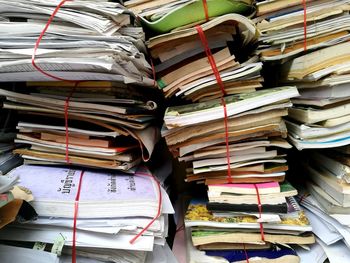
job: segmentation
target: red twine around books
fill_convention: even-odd
[[[31,61],[34,68],[41,73],[46,76],[52,78],[56,80],[68,82],[73,83],[74,83],[77,81],[64,79],[53,75],[45,71],[38,66],[35,62],[36,53],[42,39],[49,27],[57,13],[60,9],[66,2],[70,2],[74,0],[64,0],[59,3],[59,4],[54,10],[50,17],[49,18],[44,28],[40,34],[35,44],[34,49],[32,56],[32,60]]]
[[[82,183],[84,174],[85,174],[85,171],[82,171],[80,175],[77,193],[76,195],[75,202],[73,227],[73,235],[72,254],[72,263],[76,263],[76,238],[77,226],[78,212],[80,196]]]
[[[74,83],[75,85],[69,96],[66,99],[64,108],[65,130],[65,140],[66,144],[65,155],[65,159],[67,164],[70,164],[69,153],[69,131],[68,122],[69,112],[68,114],[69,108],[69,103],[72,96],[76,87],[79,85],[80,81],[70,80],[58,77],[51,74],[45,71],[36,64],[35,60],[37,51],[43,38],[54,18],[60,9],[66,2],[70,2],[74,0],[64,0],[59,3],[59,4],[54,10],[50,17],[49,18],[44,28],[40,34],[35,44],[31,62],[32,62],[33,67],[41,73],[46,76],[52,78],[56,80],[70,83]]]
[[[158,197],[159,195],[158,203],[158,207],[156,216],[139,232],[136,236],[129,241],[130,244],[134,244],[136,240],[142,236],[152,225],[161,215],[162,205],[162,197],[161,186],[159,182],[152,174],[144,173],[136,173],[135,176],[144,176],[149,177],[156,182],[158,190]]]
[[[259,219],[261,219],[262,215],[262,207],[259,191],[258,187],[255,183],[254,186],[256,190],[257,199],[258,203],[259,215]],[[261,237],[262,241],[266,241],[265,240],[264,232],[263,223],[260,222],[259,225],[260,223],[260,229]]]
[[[249,263],[249,259],[248,254],[247,252],[245,243],[243,243],[243,247],[246,259],[246,262]]]
[[[228,169],[228,173],[227,177],[228,183],[232,183],[233,182],[231,172],[231,167],[229,143],[229,138],[228,117],[226,103],[224,96],[227,95],[220,73],[218,69],[210,48],[206,37],[201,26],[199,26],[199,25],[195,27],[197,31],[208,59],[214,74],[217,82],[221,90],[222,95],[221,98],[221,103],[223,107],[224,113],[225,138],[226,148],[226,153]]]
[[[201,26],[199,25],[198,25],[195,27],[197,31],[201,41],[206,54],[212,69],[218,84],[221,90],[223,96],[227,95],[225,89],[221,76],[216,64],[215,60],[213,56],[206,37],[204,32]]]
[[[304,51],[307,51],[307,11],[306,0],[302,0],[303,8],[304,19],[303,23],[304,27]]]
[[[65,144],[66,142],[65,149],[65,159],[67,164],[72,164],[70,163],[69,152],[69,128],[68,124],[69,116],[69,106],[70,100],[74,93],[76,88],[79,84],[81,82],[77,81],[75,84],[74,88],[72,89],[70,93],[67,97],[65,101],[64,113],[65,125]]]
[[[208,5],[206,0],[202,0],[204,12],[205,14],[206,21],[209,21],[209,16]]]
[[[31,62],[34,68],[41,73],[46,76],[53,79],[69,83],[74,83],[75,85],[69,96],[66,99],[64,107],[65,129],[66,144],[66,148],[65,157],[67,164],[70,164],[69,155],[69,129],[68,125],[69,109],[69,103],[75,89],[81,81],[70,80],[58,77],[47,72],[37,65],[35,61],[37,51],[44,36],[49,27],[57,13],[66,2],[70,2],[74,0],[62,0],[57,6],[49,18],[44,28],[40,34],[35,44],[32,56]],[[77,231],[76,226],[78,215],[78,211],[81,187],[84,172],[83,170],[80,176],[78,189],[75,201],[74,213],[73,230],[72,258],[72,263],[76,263],[76,233]]]

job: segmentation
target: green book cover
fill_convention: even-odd
[[[197,0],[195,1],[191,1],[181,6],[162,16],[154,15],[149,18],[145,18],[141,17],[141,22],[144,27],[150,30],[159,34],[167,33],[176,28],[196,23],[205,22],[206,19],[202,0]],[[236,13],[241,14],[247,16],[252,14],[255,10],[252,1],[230,0],[207,0],[208,14],[210,18],[219,16],[231,13]]]

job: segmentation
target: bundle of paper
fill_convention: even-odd
[[[148,98],[152,97],[152,90],[127,86],[119,86],[113,83],[95,82],[86,82],[73,90],[68,84],[64,87],[63,83],[37,83],[35,88],[27,88],[28,94],[14,92],[6,90],[0,90],[0,94],[6,97],[3,108],[18,110],[20,114],[20,120],[17,126],[18,131],[15,142],[30,145],[30,148],[23,148],[13,151],[23,156],[26,163],[43,164],[49,165],[66,164],[67,150],[71,164],[92,167],[125,170],[129,170],[139,163],[148,160],[159,137],[159,128],[155,126],[157,110],[157,104],[151,100],[146,101],[143,94],[148,93]],[[68,125],[64,122],[68,114]],[[66,98],[70,98],[68,107]]]
[[[191,242],[188,247],[194,246],[192,250],[191,262],[211,262],[212,256],[231,257],[236,260],[235,254],[245,255],[243,247],[247,246],[248,258],[264,254],[268,261],[277,258],[298,262],[298,258],[292,248],[276,254],[279,249],[270,244],[314,244],[314,236],[310,233],[311,228],[303,212],[292,197],[298,193],[291,185],[284,181],[288,167],[283,150],[292,147],[285,141],[286,131],[282,117],[287,115],[287,109],[292,106],[289,99],[299,95],[295,87],[280,87],[225,97],[228,123],[228,148],[225,144],[226,136],[224,125],[224,112],[220,99],[194,104],[167,108],[164,119],[165,126],[161,132],[174,156],[187,163],[187,181],[203,182],[208,185],[208,202],[204,204],[191,204],[184,223],[191,233]],[[231,179],[228,174],[228,159],[230,163]],[[198,256],[205,251],[206,260]],[[261,232],[260,223],[263,223],[263,232]],[[262,234],[266,241],[262,243]],[[228,184],[230,178],[233,183]],[[211,250],[216,250],[216,254]]]
[[[320,258],[321,254],[323,259],[328,258],[330,262],[340,262],[350,256],[350,241],[349,208],[349,204],[342,204],[337,201],[333,195],[332,189],[335,185],[328,184],[330,181],[330,175],[327,175],[321,171],[317,171],[318,174],[322,179],[308,183],[308,190],[303,193],[300,197],[301,205],[306,209],[305,212],[313,226],[313,232],[317,238],[317,242],[318,248],[313,248],[317,251],[316,256],[311,249],[311,251],[298,251],[302,259],[309,257],[311,261],[307,262],[322,262],[311,260]],[[316,170],[310,170],[309,172],[314,179],[315,177]],[[327,182],[327,186],[322,182],[324,177]]]
[[[256,195],[256,190],[254,184],[224,184],[220,185],[208,185],[208,196],[209,202],[208,204],[209,210],[216,211],[224,211],[233,210],[239,212],[246,212],[253,211],[258,212],[258,199]],[[260,197],[260,202],[265,212],[287,212],[287,203],[286,198],[297,195],[296,189],[290,184],[286,182],[280,184],[276,182],[272,182],[268,183],[264,183],[256,184]]]
[[[152,31],[157,34],[162,33],[166,33],[176,28],[184,27],[191,25],[203,23],[208,18],[218,17],[225,14],[232,13],[237,13],[245,15],[251,15],[255,9],[251,0],[209,0],[205,1],[199,0],[183,0],[179,1],[171,0],[130,0],[125,2],[126,7],[128,8],[140,17],[140,21],[143,27]]]
[[[186,29],[181,29],[165,34],[154,37],[149,40],[147,45],[154,63],[154,68],[157,75],[158,86],[162,89],[167,98],[174,96],[181,97],[193,101],[205,101],[223,96],[219,87],[209,60],[198,32],[198,28],[191,27]],[[213,19],[201,25],[203,31],[207,40],[207,45],[212,51],[213,58],[216,62],[217,68],[221,73],[221,79],[225,86],[225,91],[227,95],[242,93],[252,92],[261,87],[262,80],[260,73],[262,66],[258,61],[257,57],[250,57],[251,50],[254,46],[257,40],[257,30],[250,20],[240,15],[234,14],[228,14]]]
[[[124,259],[124,262],[146,262],[147,251],[152,252],[155,244],[164,246],[167,235],[168,225],[167,215],[174,212],[167,193],[160,187],[161,194],[151,173],[143,168],[137,169],[142,175],[128,175],[120,173],[111,173],[87,171],[62,168],[54,168],[24,165],[13,170],[10,175],[19,177],[19,186],[30,189],[35,199],[31,204],[40,216],[37,220],[24,224],[16,223],[3,228],[0,234],[1,242],[15,242],[16,246],[25,246],[26,243],[37,242],[45,243],[46,250],[59,254],[70,254],[73,243],[73,234],[76,200],[79,195],[79,207],[75,229],[77,233],[76,237],[77,255],[104,261],[116,261]],[[157,214],[160,208],[161,214],[150,226],[134,243],[129,243]]]
[[[240,254],[241,258],[234,258],[238,262],[249,259],[259,255],[268,259],[278,258],[290,255],[291,259],[284,262],[300,262],[296,254],[292,249],[277,254],[278,249],[272,244],[294,244],[305,245],[314,243],[314,237],[311,232],[312,229],[307,218],[293,197],[288,197],[288,211],[276,211],[273,213],[265,213],[260,216],[251,212],[244,212],[244,203],[229,212],[219,212],[212,209],[210,202],[206,204],[201,202],[196,201],[191,203],[188,209],[185,220],[185,225],[190,234],[193,245],[198,249],[197,253],[204,255],[204,251],[208,261],[200,261],[194,257],[192,262],[210,262],[209,258],[216,256],[227,258],[227,256],[238,256]],[[265,192],[274,192],[273,188],[267,191],[265,187]],[[259,223],[266,222],[261,226]],[[199,249],[203,253],[198,253]],[[248,252],[245,255],[244,251]]]
[[[289,110],[290,121],[287,124],[290,140],[298,149],[313,148],[327,148],[343,146],[350,143],[350,131],[349,127],[350,123],[350,105],[349,100],[350,96],[349,89],[350,77],[349,73],[350,65],[350,43],[346,42],[312,52],[294,59],[282,66],[281,73],[282,76],[280,81],[289,85],[296,85],[301,96],[293,100],[294,107]]]
[[[257,91],[253,93],[236,95],[225,97],[228,119],[228,137],[229,147],[225,146],[226,136],[224,125],[224,111],[219,99],[206,102],[168,108],[164,116],[165,126],[162,131],[170,150],[174,156],[187,163],[187,181],[203,181],[207,184],[219,184],[227,182],[228,154],[230,161],[231,173],[235,183],[254,183],[275,181],[280,182],[284,181],[285,172],[288,168],[284,155],[279,149],[284,149],[292,147],[284,139],[286,135],[286,129],[282,117],[287,114],[287,108],[291,106],[289,99],[298,95],[297,90],[293,87],[281,87]]]
[[[296,253],[293,249],[285,246],[277,245],[279,244],[270,246],[268,245],[260,249],[256,249],[256,244],[234,244],[226,245],[231,247],[230,250],[211,250],[209,249],[204,251],[196,249],[191,242],[187,242],[188,262],[195,263],[230,263],[228,262],[243,263],[252,261],[271,262],[279,262],[298,263],[300,262],[299,258]],[[190,231],[187,231],[187,236],[190,241],[191,235]],[[216,247],[220,249],[221,244],[217,244]]]
[[[144,34],[142,28],[132,26],[134,18],[131,12],[120,4],[107,1],[76,0],[78,1],[66,1],[57,13],[49,26],[36,51],[35,58],[36,65],[48,73],[57,77],[72,80],[105,80],[129,83],[135,83],[152,86],[154,81],[148,77],[152,69],[145,58]],[[0,81],[40,81],[53,79],[36,70],[32,62],[32,57],[35,51],[34,47],[50,16],[61,1],[23,0],[5,1],[1,0],[0,5],[2,12],[0,22]]]
[[[38,242],[34,245],[34,249],[26,247],[20,247],[16,244],[0,245],[1,263],[23,262],[28,261],[38,263],[71,263],[71,256],[67,255],[63,255],[59,256],[55,253],[50,251],[47,244]],[[132,252],[120,250],[114,250],[111,256],[106,254],[105,253],[104,258],[109,260],[109,262],[138,263],[138,262],[155,263],[176,263],[176,260],[167,244],[164,248],[161,246],[155,245],[153,253],[140,251],[132,251]],[[85,256],[77,256],[76,260],[77,262],[92,263],[98,263],[107,262],[104,260],[93,259]],[[89,253],[93,253],[94,249],[91,249]],[[139,259],[145,259],[142,261]]]
[[[348,14],[350,1],[346,0],[328,1],[330,0],[315,1],[307,0],[303,1],[295,0],[279,0],[275,1],[266,0],[257,2],[257,17],[254,19],[261,34],[260,39],[260,45],[256,53],[260,55],[263,60],[268,61],[285,61],[302,54],[307,46],[308,51],[331,46],[344,42],[346,42],[350,39],[350,35],[348,31],[350,24],[350,18]]]
[[[314,195],[315,195],[318,201],[325,209],[328,213],[350,213],[350,199],[350,170],[348,158],[344,155],[337,153],[334,151],[328,152],[312,152],[308,155],[309,157],[308,163],[304,165],[308,175],[313,183],[310,182],[310,187],[309,191]]]

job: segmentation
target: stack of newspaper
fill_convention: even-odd
[[[115,169],[127,171],[141,162],[149,160],[155,145],[159,137],[159,128],[155,126],[157,110],[157,103],[151,100],[145,100],[145,92],[149,94],[148,98],[152,99],[152,88],[133,87],[106,82],[86,82],[77,87],[73,93],[70,84],[51,82],[47,83],[29,83],[30,86],[38,85],[34,87],[27,87],[24,93],[15,92],[4,89],[0,90],[0,94],[6,97],[3,107],[7,109],[14,109],[19,111],[19,121],[17,125],[18,132],[16,136],[15,142],[31,146],[15,150],[15,153],[22,155],[26,163],[51,165],[66,164],[68,155],[70,164],[99,168]],[[65,123],[65,117],[68,117],[68,123]],[[68,107],[66,102],[69,97]]]
[[[148,85],[153,85],[153,81],[149,77],[151,68],[145,57],[144,33],[141,27],[131,27],[134,19],[133,14],[120,4],[106,1],[92,1],[86,0],[66,1],[57,13],[43,36],[39,46],[35,52],[34,46],[38,41],[43,30],[50,16],[61,1],[23,0],[6,1],[0,0],[1,13],[0,18],[0,81],[23,81],[54,80],[35,69],[32,58],[35,53],[35,64],[48,73],[57,77],[73,80],[105,80]]]
[[[53,252],[57,255],[72,253],[73,237],[73,226],[76,225],[76,255],[103,261],[124,262],[146,262],[147,253],[152,254],[155,245],[165,246],[168,228],[167,214],[174,212],[168,196],[164,190],[158,185],[152,175],[147,169],[140,167],[135,175],[128,175],[120,173],[97,172],[65,168],[53,168],[37,166],[20,166],[11,172],[9,176],[19,179],[19,186],[30,190],[35,199],[31,204],[39,215],[38,219],[25,224],[17,223],[6,226],[0,232],[0,238],[3,243],[26,247],[30,242],[37,249]],[[135,242],[130,242],[157,214],[159,210],[159,215],[153,223]],[[157,255],[164,253],[169,250],[163,249]],[[79,198],[79,204],[78,211],[76,202]],[[74,218],[76,212],[77,222]]]

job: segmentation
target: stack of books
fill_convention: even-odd
[[[263,213],[259,213],[257,202],[258,197],[252,184],[238,184],[233,187],[225,186],[213,186],[212,188],[220,188],[223,192],[214,192],[220,194],[220,198],[209,196],[209,203],[194,200],[189,207],[185,219],[188,237],[193,242],[188,242],[189,262],[212,262],[216,256],[228,260],[223,262],[243,262],[255,257],[260,257],[267,261],[277,259],[283,262],[299,262],[299,258],[294,250],[285,244],[308,245],[315,243],[315,239],[312,233],[312,228],[304,212],[292,196],[296,194],[296,190],[290,185],[284,182],[281,186],[277,183],[256,184],[261,193],[259,196]],[[208,191],[212,196],[211,186]],[[283,246],[277,244],[284,244]]]
[[[350,24],[350,17],[348,13],[350,2],[346,0],[332,1],[303,1],[283,0],[279,1],[260,1],[257,5],[257,15],[255,21],[261,34],[259,38],[259,47],[256,52],[266,64],[267,71],[271,65],[276,71],[275,80],[281,85],[292,85],[297,87],[301,97],[293,99],[293,108],[289,110],[289,120],[287,124],[290,140],[298,149],[308,149],[338,147],[350,143],[349,101],[350,95],[348,87],[350,82],[349,67],[350,34],[347,29]]]
[[[30,146],[13,151],[22,156],[27,164],[55,165],[62,164],[67,164],[67,156],[71,164],[96,168],[115,169],[126,171],[130,170],[142,161],[148,161],[159,138],[159,129],[156,125],[157,113],[157,103],[151,100],[153,92],[152,88],[126,86],[108,82],[85,82],[73,90],[72,85],[58,82],[46,83],[29,83],[24,93],[15,92],[2,89],[0,94],[6,97],[3,108],[16,110],[20,113],[15,142]],[[68,124],[65,119],[68,114]],[[69,97],[68,107],[66,102]],[[147,100],[146,92],[149,96]]]
[[[147,43],[154,65],[155,72],[157,77],[158,86],[162,89],[166,98],[177,97],[196,102],[206,101],[221,97],[223,92],[218,85],[210,63],[206,55],[206,50],[203,45],[212,50],[212,56],[216,63],[217,69],[221,72],[221,79],[225,86],[225,94],[228,95],[243,93],[253,92],[257,89],[262,87],[262,79],[260,75],[262,65],[256,56],[249,56],[257,41],[257,30],[250,20],[238,14],[227,14],[200,25],[206,40],[201,40],[198,32],[199,28],[191,27],[187,29],[178,30],[151,38]]]
[[[310,149],[296,155],[297,163],[303,168],[299,171],[310,178],[304,178],[307,188],[300,195],[300,201],[305,210],[306,215],[310,220],[317,242],[308,252],[298,249],[298,255],[306,262],[323,262],[328,256],[329,262],[341,262],[349,257],[349,204],[347,199],[349,194],[349,170],[350,118],[350,95],[349,91],[350,77],[349,73],[350,65],[350,46],[349,41],[350,35],[347,29],[350,24],[349,8],[350,2],[346,0],[332,1],[303,1],[281,0],[279,1],[260,1],[257,5],[257,15],[255,21],[261,33],[259,40],[259,47],[256,52],[265,63],[267,73],[271,68],[277,69],[275,79],[280,85],[292,85],[297,87],[300,96],[292,99],[293,107],[289,109],[287,124],[289,141],[299,150]]]
[[[293,101],[294,106],[289,112],[289,117],[291,120],[287,123],[290,133],[291,142],[299,149],[331,148],[346,145],[350,143],[350,124],[349,113],[350,104],[349,100],[350,96],[349,89],[350,78],[349,71],[350,59],[349,57],[350,43],[346,42],[312,52],[294,59],[282,66],[281,81],[288,84],[297,86],[301,96]]]
[[[283,183],[288,166],[284,154],[280,149],[287,149],[292,146],[286,141],[287,131],[282,117],[287,115],[287,110],[291,105],[289,99],[299,95],[295,87],[281,87],[257,91],[253,93],[234,95],[225,97],[228,119],[228,148],[225,144],[226,138],[223,107],[218,99],[199,103],[170,107],[166,111],[164,119],[165,123],[162,134],[165,138],[171,152],[182,161],[187,163],[187,181],[196,181],[208,184],[219,184],[228,182],[228,158],[230,162],[230,170],[234,183],[254,183],[274,181]]]
[[[110,1],[58,1],[16,0],[10,2],[0,1],[0,8],[3,12],[0,18],[0,82],[26,82],[26,87],[18,83],[11,89],[3,87],[0,92],[5,99],[3,109],[18,111],[17,131],[15,135],[15,142],[26,146],[14,151],[25,159],[25,164],[9,173],[20,181],[14,188],[17,192],[11,192],[15,200],[22,199],[30,202],[36,212],[18,204],[27,204],[20,200],[14,209],[5,205],[6,211],[0,211],[1,225],[4,219],[12,218],[0,232],[0,246],[1,262],[74,262],[75,251],[79,262],[125,262],[136,263],[175,262],[166,243],[168,228],[168,215],[174,212],[167,194],[148,170],[139,165],[144,161],[148,161],[160,136],[159,124],[157,120],[158,108],[155,81],[152,77],[152,68],[146,57],[145,35],[142,27],[134,26],[136,18],[133,13],[120,4]],[[16,222],[16,211],[29,211],[38,216],[37,220],[30,221],[34,216]],[[33,253],[28,247],[43,251]],[[96,169],[82,171],[87,167]],[[54,19],[49,19],[54,12]]]
[[[299,258],[292,249],[285,249],[270,244],[311,244],[315,241],[308,220],[293,198],[297,193],[291,185],[285,182],[285,174],[288,168],[283,149],[292,148],[286,140],[287,130],[282,117],[288,115],[288,110],[292,105],[290,99],[299,96],[297,89],[291,86],[263,89],[261,74],[262,64],[253,53],[256,47],[258,31],[249,19],[237,14],[225,14],[195,27],[191,25],[153,37],[147,42],[153,62],[158,84],[167,98],[177,97],[186,100],[185,105],[168,107],[165,113],[162,133],[173,156],[186,163],[186,181],[208,184],[208,201],[193,201],[188,208],[185,223],[187,235],[188,262],[212,262],[214,256],[224,257],[230,262],[238,259],[234,255],[244,256],[243,248],[247,246],[249,259],[259,255],[268,258],[290,258],[292,262],[298,262]],[[221,90],[212,65],[214,59],[225,90]],[[260,223],[264,225],[260,233]],[[202,12],[202,8],[195,11]]]
[[[170,32],[171,30],[185,26],[201,23],[210,18],[217,17],[229,13],[237,13],[248,16],[248,15],[252,15],[255,9],[252,0],[209,0],[205,1],[199,0],[183,0],[179,1],[175,0],[125,0],[125,6],[139,16],[142,25],[145,29],[157,34]]]
[[[279,0],[277,1],[263,0],[257,3],[257,13],[254,19],[261,34],[260,39],[260,45],[256,52],[260,55],[262,60],[268,62],[283,62],[295,57],[302,55],[306,49],[310,51],[321,48],[333,46],[342,42],[346,42],[350,39],[350,35],[347,29],[350,24],[350,18],[348,14],[349,4],[349,0],[323,1],[317,1]]]
[[[138,172],[143,175],[128,175],[116,172],[102,172],[64,168],[33,166],[24,165],[17,168],[11,172],[9,176],[19,179],[19,186],[30,190],[35,199],[31,204],[38,214],[37,220],[23,224],[17,223],[9,225],[0,231],[0,238],[3,243],[26,247],[25,243],[44,242],[43,249],[59,254],[70,254],[72,250],[74,225],[76,225],[76,251],[77,255],[102,261],[145,262],[148,253],[152,252],[155,245],[165,245],[168,228],[167,215],[174,212],[169,198],[164,190],[158,185],[150,172],[145,168],[139,167]],[[157,214],[159,210],[159,215],[151,226],[134,242],[130,242]],[[77,215],[78,219],[74,218],[76,207],[77,195],[79,200],[79,205]]]
[[[34,0],[25,1],[20,0],[0,1],[0,6],[3,11],[0,22],[0,81],[39,81],[53,80],[49,75],[65,79],[76,80],[103,80],[142,84],[152,86],[154,81],[149,78],[151,67],[145,58],[144,32],[142,28],[132,26],[135,19],[132,13],[120,4],[107,1],[93,1],[77,0],[73,2],[68,1],[63,4],[48,27],[40,42],[40,36],[50,16],[54,11],[59,1],[46,2]],[[35,68],[32,62],[32,58],[35,53]],[[45,71],[46,75],[38,71],[38,67]]]

